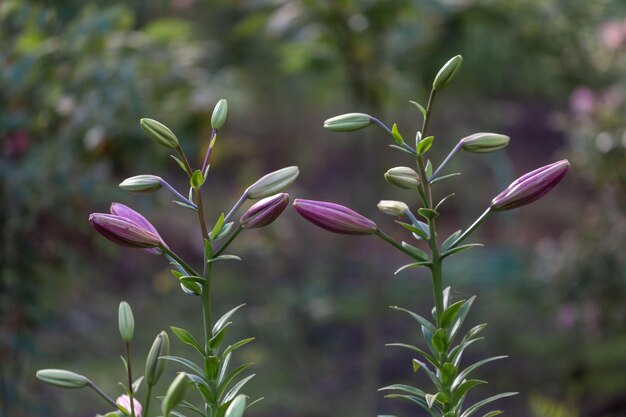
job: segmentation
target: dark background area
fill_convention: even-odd
[[[345,135],[323,130],[322,121],[331,116],[352,111],[371,113],[411,138],[422,118],[408,100],[426,101],[432,77],[451,55],[464,55],[463,69],[436,102],[431,131],[438,139],[430,157],[438,164],[459,138],[481,130],[510,134],[511,146],[495,155],[458,155],[449,167],[465,174],[440,186],[440,194],[457,193],[441,214],[442,233],[466,227],[507,184],[523,172],[564,157],[573,163],[565,181],[547,197],[529,207],[492,217],[475,237],[487,246],[452,258],[444,273],[456,296],[479,295],[466,325],[488,322],[485,340],[468,351],[465,361],[506,353],[511,358],[484,367],[476,376],[491,381],[477,395],[519,390],[521,395],[498,403],[512,417],[623,417],[626,413],[626,272],[623,251],[626,241],[626,123],[626,5],[622,1],[554,0],[325,0],[273,1],[265,0],[57,1],[5,0],[0,3],[0,193],[0,416],[92,416],[107,409],[89,390],[62,391],[34,379],[37,368],[67,368],[87,375],[115,396],[124,377],[116,314],[120,299],[131,302],[137,323],[135,362],[141,365],[156,333],[172,324],[200,332],[200,302],[181,293],[163,260],[140,251],[116,247],[95,234],[86,221],[90,212],[106,212],[111,201],[123,202],[144,213],[176,251],[197,264],[203,251],[193,214],[171,205],[166,194],[132,195],[116,187],[127,176],[150,173],[162,176],[182,190],[186,186],[175,163],[143,134],[137,120],[150,116],[174,129],[188,154],[202,158],[210,133],[210,116],[217,99],[229,99],[229,115],[213,156],[206,202],[210,220],[227,210],[254,179],[282,166],[299,165],[301,174],[290,195],[340,202],[375,220],[384,230],[401,239],[404,233],[375,208],[379,199],[405,199],[407,195],[386,184],[382,175],[388,168],[409,162],[388,147],[388,138],[375,128]],[[245,392],[266,399],[249,411],[250,416],[349,417],[380,415],[419,416],[422,410],[385,398],[375,390],[391,382],[419,383],[421,376],[412,372],[409,353],[384,347],[386,342],[419,342],[418,329],[408,317],[386,308],[393,303],[427,314],[432,303],[430,284],[424,272],[392,275],[405,259],[375,238],[331,235],[309,225],[290,209],[271,227],[247,232],[231,248],[244,262],[218,265],[215,280],[216,310],[223,312],[245,301],[229,338],[255,336],[258,340],[240,351],[239,362],[254,361],[257,375]],[[186,354],[186,346],[172,340],[173,353]]]

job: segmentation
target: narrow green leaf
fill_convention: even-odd
[[[246,408],[246,395],[237,395],[227,409],[223,417],[242,417],[244,412]]]
[[[195,190],[197,190],[201,188],[204,183],[205,178],[201,170],[195,170],[191,176],[190,181],[190,186]]]
[[[223,327],[225,327],[228,322],[228,321],[233,315],[236,312],[241,308],[245,306],[245,303],[237,306],[233,308],[220,317],[216,322],[213,328],[212,333],[214,335],[220,331]]]
[[[182,342],[191,346],[195,348],[199,352],[204,355],[205,353],[201,346],[195,339],[191,334],[191,333],[184,329],[172,326],[170,326],[172,331]]]
[[[441,383],[434,372],[430,370],[426,364],[416,359],[413,359],[413,361],[418,363],[420,365],[420,369],[423,369],[426,373],[429,378],[438,389],[442,389]]]
[[[434,333],[436,330],[435,326],[429,321],[421,316],[409,310],[396,306],[390,306],[390,308],[398,311],[402,311],[407,313],[408,314],[420,324],[421,326],[431,330]]]
[[[220,261],[233,260],[241,261],[241,259],[239,256],[227,254],[224,254],[208,260],[206,264]]]
[[[426,163],[425,168],[426,177],[429,178],[432,176],[433,170],[431,160],[430,162],[430,158]]]
[[[209,351],[220,348],[219,347],[219,346],[224,338],[228,329],[229,324],[231,323],[228,323],[222,327],[218,332],[211,337],[207,344],[208,344],[208,349]]]
[[[459,311],[463,304],[464,304],[465,300],[460,300],[448,307],[442,314],[440,322],[442,328],[446,329],[453,323],[456,318]]]
[[[200,409],[196,407],[192,404],[187,401],[183,401],[179,406],[181,408],[182,408],[195,412],[195,413],[201,415],[199,416],[205,417],[205,415]]]
[[[241,365],[234,369],[230,374],[226,375],[221,375],[221,377],[218,381],[218,398],[222,395],[228,387],[238,375],[253,365],[253,363],[248,363]]]
[[[452,386],[452,391],[458,386],[466,379],[467,375],[477,368],[485,364],[493,361],[507,358],[509,356],[499,356],[495,357],[492,357],[484,359],[475,363],[468,367],[459,374],[455,380]]]
[[[235,350],[241,347],[254,340],[256,338],[252,337],[250,338],[244,339],[237,342],[227,347],[222,355],[226,355]]]
[[[159,359],[172,361],[175,362],[179,363],[187,367],[192,370],[198,374],[202,375],[204,372],[200,366],[199,366],[190,360],[181,357],[175,356],[160,356]]]
[[[415,101],[410,101],[408,102],[416,106],[419,110],[425,119],[426,117],[426,109],[419,103]]]
[[[457,367],[459,365],[463,352],[468,346],[477,341],[485,339],[481,337],[479,338],[471,339],[467,340],[463,340],[460,344],[450,351],[449,357]]]
[[[467,244],[458,246],[453,248],[446,251],[441,254],[442,259],[451,255],[454,254],[458,253],[462,251],[476,247],[481,247],[485,245],[481,244],[475,243],[473,244]]]
[[[403,241],[401,244],[403,248],[404,248],[413,254],[414,257],[420,261],[426,262],[430,262],[431,261],[427,254],[422,250]]]
[[[134,381],[132,385],[133,389],[133,392],[136,393],[139,391],[142,385],[143,379],[144,381],[144,376],[141,376]]]
[[[420,141],[417,147],[417,152],[420,156],[421,155],[425,154],[430,148],[431,147],[434,140],[434,136],[430,136],[420,140]]]
[[[473,379],[471,380],[467,380],[460,384],[452,393],[452,397],[451,402],[455,404],[459,403],[464,397],[470,389],[478,385],[487,384],[487,381]]]
[[[224,213],[221,213],[218,219],[214,225],[214,226],[209,234],[209,239],[213,240],[215,236],[218,236],[222,230],[224,223],[225,218]]]
[[[203,293],[202,292],[203,288],[201,283],[196,279],[200,277],[184,276],[180,278],[179,279],[180,283],[187,289],[192,293],[195,295],[199,295]]]
[[[380,391],[395,390],[404,392],[419,397],[425,397],[426,393],[420,389],[415,387],[403,384],[394,384],[392,385],[386,386],[377,390]]]
[[[453,233],[445,239],[440,248],[440,252],[445,252],[454,241],[456,241],[461,234],[462,230],[457,230],[457,231]]]
[[[426,411],[428,412],[431,417],[439,417],[440,415],[437,405],[432,409],[430,408],[424,399],[413,396],[400,394],[389,394],[384,397],[387,398],[395,398],[406,399],[413,402],[417,404]]]
[[[431,355],[425,352],[425,351],[414,345],[407,344],[401,343],[388,343],[390,344],[385,344],[385,346],[390,347],[399,347],[409,349],[417,352],[421,355],[427,360],[434,366],[437,367],[438,365],[438,361]]]
[[[225,395],[223,400],[222,403],[225,403],[229,401],[234,398],[244,385],[251,379],[256,375],[254,374],[251,375],[243,379],[234,385],[229,392]]]
[[[433,345],[438,352],[442,354],[446,352],[448,347],[447,335],[446,334],[445,329],[439,328],[434,334],[432,340]]]
[[[219,372],[220,362],[219,357],[212,355],[205,357],[204,365],[205,369],[205,373],[208,380],[213,380],[217,378]]]
[[[499,394],[485,399],[469,407],[462,413],[460,417],[468,417],[481,408],[499,399],[508,397],[513,396],[519,394],[516,392],[507,392],[505,393]]]
[[[392,127],[392,136],[397,145],[402,146],[405,142],[403,138],[400,133],[399,134],[398,128],[396,123],[394,123]]]
[[[443,290],[443,304],[444,310],[448,308],[449,304],[451,288],[450,285]]]
[[[228,235],[232,229],[234,222],[227,222],[222,228],[222,229],[212,240],[216,241],[221,239]]]
[[[426,208],[421,208],[419,209],[418,210],[418,214],[427,219],[434,219],[438,217],[438,213],[434,210]]]
[[[403,227],[410,231],[424,240],[428,240],[429,236],[428,227],[429,226],[424,223],[420,222],[419,227],[417,227],[414,225],[406,223],[399,221],[396,220],[396,223],[400,224]],[[424,228],[425,225],[425,230]]]
[[[433,265],[429,262],[418,262],[414,263],[411,263],[403,266],[398,269],[394,272],[394,276],[401,272],[407,269],[414,268],[425,267],[429,267]]]
[[[504,412],[500,410],[496,410],[489,412],[482,417],[494,417],[503,414]]]
[[[453,321],[453,325],[449,327],[449,338],[451,342],[455,337],[457,333],[460,329],[472,306],[476,296],[471,296],[468,300],[464,301],[456,315],[456,317]]]
[[[415,156],[414,152],[411,151],[403,147],[396,145],[389,145],[389,147],[399,150],[412,156]]]
[[[170,155],[171,158],[175,160],[182,170],[189,175],[192,173],[188,172],[186,167],[184,163],[177,157],[173,155]]]
[[[458,368],[453,364],[449,362],[446,362],[441,368],[441,379],[444,386],[448,386],[451,381],[456,377],[458,370]]]
[[[437,204],[434,209],[436,212],[442,204],[449,199],[455,195],[455,193],[452,193],[448,195],[441,200]]]
[[[253,401],[249,404],[247,405],[246,410],[253,406],[255,404],[265,399],[265,397],[261,397]]]
[[[461,175],[461,173],[450,173],[452,174],[442,175],[444,176],[439,176],[431,180],[428,181],[432,184],[433,184],[440,181],[454,177]]]
[[[186,203],[175,200],[172,200],[172,202],[182,207],[189,209],[193,211],[197,211],[197,209],[193,206],[190,205]]]

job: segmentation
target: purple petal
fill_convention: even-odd
[[[334,233],[359,235],[364,234],[372,234],[376,232],[377,228],[375,223],[363,216],[344,206],[334,203],[320,201],[296,199],[293,205],[297,212],[303,217],[312,223],[318,226]]]
[[[115,243],[125,246],[139,248],[154,248],[160,245],[161,241],[160,237],[132,222],[120,216],[110,214],[98,213],[90,214],[89,221],[96,231]]]

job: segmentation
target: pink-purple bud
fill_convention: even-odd
[[[377,226],[374,222],[346,207],[335,203],[310,200],[296,199],[293,204],[297,212],[308,221],[322,228],[335,233],[355,235],[363,235],[374,234],[377,230]]]
[[[563,160],[541,167],[522,176],[512,183],[503,191],[491,201],[491,210],[502,211],[520,207],[533,202],[540,198],[547,193],[559,183],[568,171],[570,164],[568,160]]]
[[[98,213],[94,213],[89,216],[89,221],[93,228],[106,238],[120,245],[130,247],[145,249],[151,253],[160,254],[159,246],[166,246],[155,227],[144,217],[139,213],[120,203],[113,203],[110,210],[112,214]]]
[[[264,227],[276,220],[285,209],[289,203],[289,195],[285,193],[280,193],[260,200],[249,208],[242,216],[240,219],[241,227],[245,229],[250,229]]]
[[[131,398],[127,395],[120,395],[116,400],[116,404],[121,407],[130,414],[131,412]],[[142,406],[139,401],[135,398],[133,398],[134,412],[136,417],[142,417],[142,410],[143,412]]]

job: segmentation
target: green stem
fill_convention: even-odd
[[[130,343],[126,341],[126,357],[127,365],[128,385],[130,402],[131,414],[132,417],[136,417],[134,403],[134,396],[132,383],[132,373],[131,360]]]
[[[479,226],[483,223],[491,212],[491,208],[487,208],[469,227],[469,228],[465,230],[459,238],[458,238],[450,245],[449,250],[457,246],[472,233]]]
[[[90,380],[88,380],[88,385],[99,395],[111,405],[117,409],[117,405],[115,401],[110,397],[96,385]]]
[[[195,276],[199,276],[198,272],[197,272],[187,264],[177,255],[170,249],[165,247],[161,247],[161,249],[171,257],[185,269],[189,273],[194,275]]]
[[[408,250],[406,249],[400,244],[392,238],[379,229],[375,232],[376,235],[406,254],[412,258],[421,261],[420,259],[416,259],[414,255]]]
[[[232,233],[226,242],[215,252],[214,257],[216,257],[220,255],[234,240],[243,229],[241,225],[239,225],[236,230]]]
[[[433,292],[434,296],[437,319],[437,328],[440,328],[440,322],[442,314],[444,309],[443,300],[443,287],[442,264],[442,259],[437,259],[433,261],[433,265],[431,269],[432,273],[433,287]]]
[[[146,398],[145,402],[145,406],[143,410],[143,415],[144,417],[148,417],[149,415],[148,413],[151,399],[152,391],[152,386],[148,385]]]
[[[205,279],[203,282],[202,302],[203,312],[205,344],[205,348],[207,350],[208,342],[212,336],[211,307],[211,280],[212,264],[207,262],[206,270],[204,275]]]

